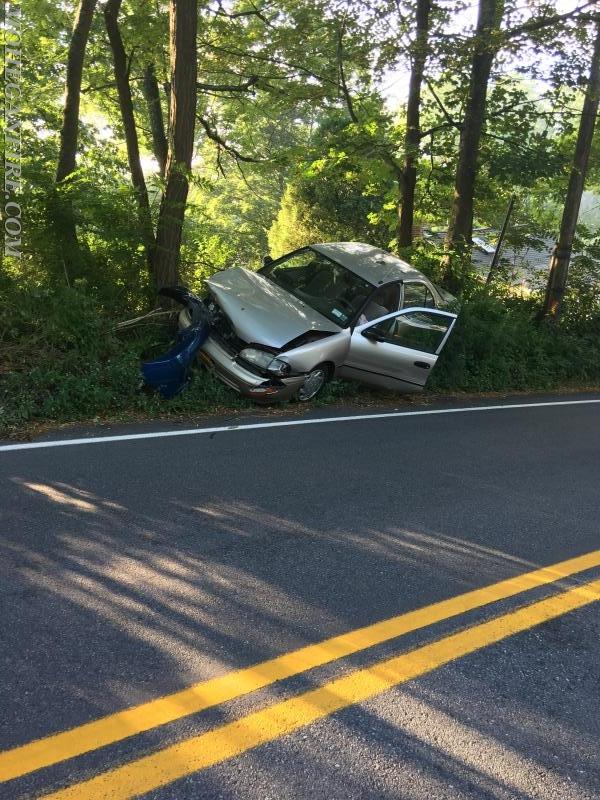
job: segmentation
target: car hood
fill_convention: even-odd
[[[310,330],[316,330],[337,333],[341,328],[260,274],[241,268],[230,268],[215,275],[207,280],[207,284],[222,310],[230,320],[238,336],[244,341],[277,348],[281,348],[287,343]]]

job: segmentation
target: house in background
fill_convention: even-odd
[[[546,279],[551,254],[555,243],[553,239],[524,236],[516,243],[514,234],[519,232],[513,230],[510,239],[503,242],[498,269],[515,285],[520,285],[526,288],[540,281],[540,273]],[[489,228],[475,228],[473,232],[472,262],[475,270],[484,277],[488,275],[500,233],[499,229]],[[423,228],[417,234],[421,234],[424,239],[442,248],[446,231]]]

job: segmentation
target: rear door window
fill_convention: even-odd
[[[418,307],[425,307],[423,308],[435,307],[434,297],[428,287],[423,283],[419,281],[404,282],[404,291],[403,308]]]

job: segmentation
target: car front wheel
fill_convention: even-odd
[[[309,372],[306,376],[304,382],[297,393],[297,399],[301,402],[306,402],[311,400],[319,394],[329,379],[331,372],[329,368],[325,365],[319,365]]]

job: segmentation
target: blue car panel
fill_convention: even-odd
[[[201,300],[188,290],[182,287],[166,287],[158,292],[187,306],[190,311],[192,320],[192,325],[177,334],[177,342],[170,350],[156,359],[141,363],[141,370],[145,385],[160,392],[163,397],[168,399],[176,396],[184,389],[188,381],[190,368],[200,347],[204,344],[210,333],[210,319],[209,314]]]

